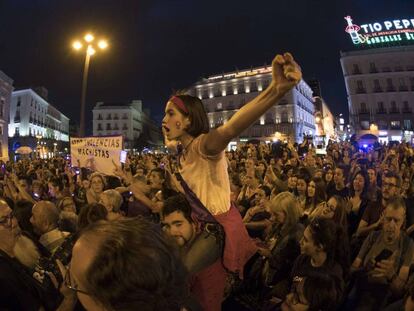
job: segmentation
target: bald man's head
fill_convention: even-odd
[[[53,203],[49,201],[40,201],[33,206],[32,211],[32,216],[30,220],[36,233],[41,235],[50,231],[54,229],[58,226],[59,216],[59,211]]]

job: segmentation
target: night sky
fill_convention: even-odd
[[[71,50],[72,39],[80,38],[90,29],[98,39],[102,36],[109,39],[110,49],[94,56],[91,64],[87,98],[87,121],[92,119],[91,110],[97,101],[120,102],[141,99],[157,120],[161,119],[164,104],[173,90],[182,89],[189,86],[204,76],[240,69],[269,64],[276,52],[290,51],[301,65],[305,78],[317,78],[321,81],[322,94],[334,113],[347,112],[347,99],[339,59],[339,51],[353,49],[349,36],[344,31],[346,23],[343,17],[349,14],[357,24],[393,19],[414,18],[414,0],[360,0],[346,1],[324,0],[275,0],[271,1],[197,0],[129,1],[109,0],[0,0],[0,69],[13,79],[15,88],[43,85],[49,90],[49,101],[77,123],[79,119],[79,108],[84,55]],[[90,132],[92,122],[88,122]]]

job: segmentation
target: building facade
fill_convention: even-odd
[[[348,103],[350,119],[350,125],[358,138],[370,133],[376,136],[380,142],[395,140],[399,141],[403,139],[414,143],[413,127],[414,121],[414,46],[407,45],[367,49],[348,52],[341,52],[341,62],[348,98]]]
[[[249,70],[231,72],[212,76],[203,79],[194,84],[190,89],[191,94],[198,97],[202,100],[212,129],[225,123],[236,112],[245,104],[253,99],[269,86],[272,79],[272,69],[269,65],[268,67],[253,68]],[[298,85],[289,92],[277,103],[270,109],[253,125],[246,130],[234,141],[230,144],[252,140],[272,141],[281,134],[285,135],[296,141],[302,141],[304,135],[314,135],[315,131],[314,112],[314,106],[312,98],[312,91],[303,79]]]
[[[146,146],[149,147],[161,146],[162,142],[162,139],[160,127],[151,119],[149,110],[143,108],[141,100],[134,100],[129,103],[110,103],[98,102],[93,109],[93,136],[99,136],[122,135],[124,138],[124,144],[126,149],[140,149]]]
[[[13,80],[0,70],[0,159],[6,162],[9,158],[8,153],[8,133],[9,113],[11,98],[13,90]]]
[[[43,88],[36,89],[38,90],[28,89],[18,90],[13,92],[10,108],[10,120],[8,129],[9,139],[9,146],[13,152],[21,146],[28,146],[39,153],[39,157],[50,157],[58,151],[62,151],[68,147],[69,137],[69,118],[67,117],[48,102],[47,97],[47,90]]]

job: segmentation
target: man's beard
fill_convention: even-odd
[[[30,240],[27,236],[21,235],[16,238],[15,246],[14,244],[13,251],[16,259],[25,266],[29,268],[34,268],[36,265],[40,257],[40,253],[32,240]]]

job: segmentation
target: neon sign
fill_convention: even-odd
[[[406,41],[412,41],[414,44],[414,19],[406,19],[378,22],[370,24],[357,25],[353,23],[351,16],[347,16],[343,18],[347,21],[347,26],[345,30],[350,36],[355,45],[365,44],[370,45],[382,43],[388,43]]]

